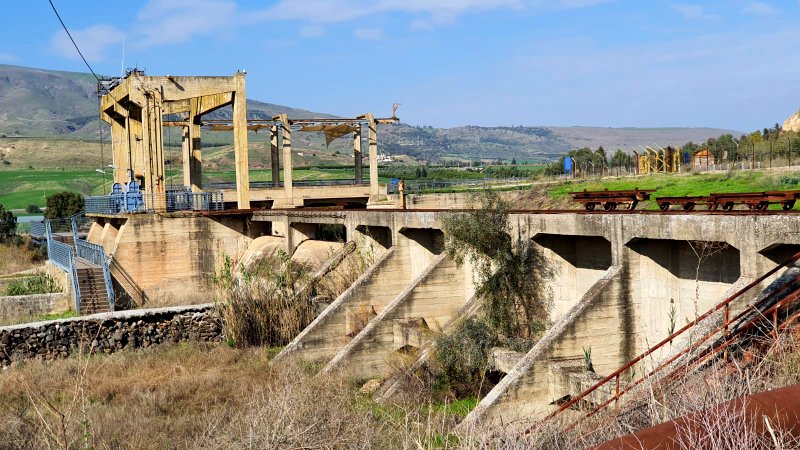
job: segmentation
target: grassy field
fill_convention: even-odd
[[[642,189],[657,189],[653,197],[665,196],[698,196],[712,193],[743,192],[756,192],[772,190],[791,190],[800,189],[800,172],[790,172],[770,173],[766,171],[744,171],[713,174],[677,174],[671,175],[661,174],[628,178],[584,181],[572,181],[556,185],[548,190],[548,195],[555,200],[561,200],[569,197],[569,192],[584,190],[625,190],[637,188]],[[651,201],[642,206],[648,209],[657,209],[656,203]],[[779,204],[771,207],[780,208]]]
[[[11,209],[23,209],[30,205],[45,206],[45,197],[50,194],[61,191],[72,191],[87,195],[102,193],[103,176],[93,170],[45,170],[41,171],[27,170],[6,170],[0,171],[0,204]],[[106,175],[108,184],[110,186],[110,175]]]
[[[21,211],[29,205],[45,206],[45,197],[55,192],[66,191],[78,192],[84,195],[101,195],[110,190],[111,174],[107,173],[105,177],[105,187],[103,175],[93,170],[81,169],[71,170],[0,170],[0,204],[9,209]],[[307,180],[350,179],[354,177],[352,169],[344,168],[318,169],[305,169],[299,168],[294,170],[294,180]],[[226,182],[235,180],[235,171],[209,171],[204,173],[204,181],[209,182]],[[271,181],[271,170],[250,170],[251,181]],[[181,173],[170,169],[167,173],[167,182],[178,184],[182,182]],[[365,169],[364,177],[368,180],[368,174]]]

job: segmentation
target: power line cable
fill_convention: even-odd
[[[48,0],[51,7],[59,22],[86,66],[94,77],[97,82],[98,99],[98,103],[102,106],[99,95],[102,83],[100,79],[86,59],[73,37],[60,15],[52,0]],[[104,144],[102,126],[102,120],[98,115],[98,130],[100,137],[101,164],[105,165],[104,156]],[[101,168],[103,179],[103,189],[105,189],[105,167]],[[116,103],[117,99],[113,96],[109,89],[108,94]]]
[[[60,15],[55,6],[52,0],[48,0],[51,7],[62,27],[71,41],[76,50],[85,64],[97,81],[98,83],[101,81],[92,68],[84,56],[71,34]]]

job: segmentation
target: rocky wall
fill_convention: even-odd
[[[213,304],[126,311],[99,314],[74,318],[0,327],[0,367],[8,366],[15,362],[32,359],[49,360],[68,357],[82,348],[86,352],[109,354],[124,349],[144,348],[164,343],[174,343],[188,341],[220,341],[222,337],[222,325]]]

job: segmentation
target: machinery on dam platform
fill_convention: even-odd
[[[113,199],[91,196],[87,202],[87,213],[110,214],[125,212],[192,210],[216,209],[221,202],[241,210],[257,207],[294,207],[312,204],[377,204],[385,199],[386,188],[378,182],[378,124],[399,123],[398,117],[376,118],[370,113],[351,118],[292,118],[282,113],[269,119],[247,118],[244,71],[231,76],[145,76],[142,71],[132,70],[126,76],[101,85],[105,93],[101,99],[100,118],[111,125],[114,183]],[[301,181],[293,180],[292,131],[324,133],[326,142],[349,135],[353,141],[353,178],[346,180]],[[203,183],[201,132],[203,127],[213,131],[231,131],[233,135],[233,150],[235,161],[235,183]],[[271,181],[251,183],[247,132],[269,129]],[[168,185],[165,170],[164,127],[177,127],[181,129],[182,155],[182,185]],[[229,119],[205,120],[204,116],[228,105],[233,109]],[[363,177],[362,146],[365,138],[369,160],[369,178]],[[141,194],[142,202],[132,204],[123,199],[133,185],[131,196]]]

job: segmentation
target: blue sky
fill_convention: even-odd
[[[800,107],[800,0],[768,1],[739,0],[694,2],[599,0],[287,0],[263,2],[240,0],[168,0],[91,2],[78,0],[53,0],[98,74],[119,75],[125,43],[125,66],[142,66],[152,75],[224,75],[246,68],[248,98],[347,116],[373,111],[376,115],[389,115],[393,101],[403,104],[397,114],[408,124],[441,126],[476,125],[573,125],[618,127],[703,126],[752,131],[782,121]],[[6,2],[0,23],[0,63],[73,71],[85,71],[45,0]]]

